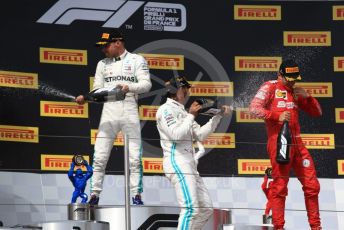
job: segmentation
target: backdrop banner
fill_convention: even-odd
[[[146,175],[162,174],[162,152],[155,120],[155,114],[164,91],[164,82],[174,76],[184,76],[193,84],[186,108],[197,98],[217,98],[220,104],[234,105],[235,111],[231,117],[224,118],[215,133],[203,142],[208,154],[201,159],[198,168],[202,176],[217,177],[239,176],[250,177],[263,175],[266,168],[270,166],[266,148],[267,137],[264,123],[248,114],[247,107],[262,82],[276,79],[279,63],[291,57],[299,63],[303,81],[298,84],[319,100],[323,110],[323,117],[311,118],[301,111],[300,120],[303,140],[313,156],[319,178],[341,178],[344,173],[343,137],[344,131],[344,92],[341,88],[344,84],[344,5],[339,2],[303,1],[284,2],[276,1],[200,1],[196,4],[186,1],[155,1],[87,0],[83,1],[59,0],[31,1],[27,0],[13,0],[7,2],[0,17],[2,24],[0,71],[0,170],[5,171],[49,173],[67,173],[73,154],[87,155],[92,163],[94,143],[100,118],[102,105],[93,103],[78,105],[72,100],[75,96],[90,92],[97,62],[103,58],[103,53],[93,45],[102,33],[119,28],[124,34],[128,51],[142,54],[149,64],[153,86],[150,92],[140,96],[139,102],[143,143],[143,164]],[[107,174],[123,174],[123,135],[119,134],[116,140],[107,168]],[[196,120],[202,125],[210,118],[201,114]]]

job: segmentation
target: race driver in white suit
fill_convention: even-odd
[[[193,102],[189,110],[185,111],[184,104],[191,86],[184,77],[172,78],[167,84],[167,102],[160,106],[156,114],[157,126],[160,136],[160,141],[163,152],[163,168],[166,176],[174,186],[179,206],[181,210],[178,222],[178,230],[202,229],[202,228],[213,213],[212,203],[207,189],[197,170],[197,164],[194,156],[195,152],[193,146],[194,141],[203,141],[215,130],[224,114],[229,114],[230,110],[228,106],[223,106],[223,113],[212,117],[205,125],[201,126],[194,120],[201,108],[200,104]]]
[[[140,55],[129,53],[125,48],[123,35],[117,29],[109,33],[103,33],[100,40],[95,44],[103,49],[102,50],[106,57],[98,63],[96,70],[93,89],[115,87],[120,87],[126,94],[125,99],[121,101],[109,102],[104,103],[103,109],[97,135],[94,150],[93,168],[94,172],[91,182],[91,195],[90,204],[95,205],[99,203],[99,195],[102,190],[105,171],[108,160],[113,146],[114,140],[120,131],[128,135],[129,139],[130,180],[133,203],[139,205],[143,204],[141,199],[142,187],[142,169],[141,158],[142,154],[140,122],[139,118],[137,101],[138,95],[149,91],[152,87],[148,66],[146,60]],[[76,98],[76,102],[80,104],[85,103],[85,97],[81,95]]]

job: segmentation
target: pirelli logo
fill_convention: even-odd
[[[50,48],[40,47],[40,62],[43,63],[61,64],[80,65],[87,65],[87,50],[62,49]]]
[[[235,148],[235,133],[213,133],[209,135],[207,139],[202,142],[205,148]]]
[[[282,57],[268,57],[248,56],[235,56],[235,71],[278,71],[280,65],[282,61]]]
[[[38,74],[34,73],[17,72],[7,71],[0,71],[0,86],[5,87],[21,88],[38,89]]]
[[[335,109],[336,123],[344,123],[344,108],[337,108]]]
[[[334,134],[301,134],[301,137],[304,145],[309,149],[335,149],[335,143]]]
[[[283,32],[284,42],[284,46],[331,46],[331,32],[329,31],[311,31],[313,32],[305,31],[285,31]]]
[[[155,106],[141,105],[139,108],[140,119],[143,120],[156,120],[156,113],[159,107],[160,106]]]
[[[267,5],[234,5],[234,19],[237,20],[281,20],[281,6]]]
[[[332,7],[333,11],[333,20],[344,20],[344,5],[337,5]]]
[[[338,168],[338,175],[344,175],[344,160],[337,160]]]
[[[57,117],[78,118],[88,118],[88,105],[87,103],[83,105],[79,105],[74,102],[64,102],[44,101],[40,101],[40,115],[42,116],[53,117]]]
[[[144,173],[163,173],[163,159],[161,158],[142,158],[143,170]]]
[[[334,57],[334,71],[337,72],[344,72],[344,57]]]
[[[144,56],[148,64],[150,69],[154,69],[173,70],[184,70],[184,56],[182,55],[176,55],[156,54],[151,54],[141,53],[142,56]]]
[[[201,82],[197,81],[189,81],[192,86],[190,89],[190,96],[225,96],[229,96],[229,97],[233,96],[233,82],[219,82],[205,81]]]
[[[251,123],[264,122],[264,120],[262,119],[257,118],[253,115],[250,113],[248,108],[237,108],[236,111],[236,121],[240,123]]]
[[[114,146],[124,146],[124,137],[122,133],[123,132],[119,132],[117,135],[117,136],[114,141]],[[91,129],[91,145],[94,145],[95,144],[98,132],[99,131],[95,129]],[[98,137],[101,138],[105,138],[107,137],[101,136]]]
[[[238,159],[238,174],[252,175],[255,174],[264,174],[266,169],[269,167],[271,167],[271,164],[269,159]]]
[[[39,142],[39,128],[37,127],[16,126],[0,125],[0,126],[0,141],[24,142],[37,143]]]
[[[71,165],[72,159],[74,155],[55,155],[45,154],[41,154],[41,170],[48,171],[67,171],[69,170]],[[81,168],[84,172],[85,171],[87,170],[85,166],[84,165],[82,166],[76,166],[75,169],[77,168]],[[89,156],[87,156],[83,155],[84,159],[89,163]]]
[[[311,82],[303,83],[305,82],[299,83],[300,82],[296,83],[296,86],[300,87],[306,90],[306,92],[310,94],[314,97],[333,97],[332,84],[332,82]]]

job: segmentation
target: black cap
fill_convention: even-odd
[[[111,32],[106,32],[102,33],[101,37],[98,42],[96,42],[95,46],[100,47],[100,46],[104,46],[111,42],[114,42],[120,40],[120,41],[124,41],[124,38],[122,33],[119,30],[115,30]]]
[[[300,80],[302,79],[300,73],[298,65],[294,60],[290,59],[289,59],[282,62],[279,69],[279,73],[286,78],[287,81],[293,81]]]
[[[187,88],[191,88],[191,84],[187,81],[185,77],[172,77],[170,80],[165,83],[165,87],[166,86],[168,92],[175,94],[178,88],[186,86]]]

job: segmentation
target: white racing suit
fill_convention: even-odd
[[[102,187],[106,166],[117,134],[122,131],[123,135],[128,134],[129,140],[130,181],[131,187],[131,193],[135,195],[142,192],[142,167],[141,160],[142,152],[140,123],[137,104],[138,94],[144,93],[149,91],[151,87],[151,83],[149,71],[147,63],[142,56],[125,51],[120,57],[122,59],[116,61],[115,58],[106,58],[98,62],[94,81],[93,90],[98,88],[107,87],[115,87],[119,84],[125,84],[129,86],[129,90],[124,101],[108,102],[104,103],[94,149],[93,169],[94,171],[91,183],[91,193],[100,194]]]
[[[194,157],[193,141],[203,141],[208,135],[212,133],[220,122],[221,116],[217,115],[208,121],[202,128],[198,123],[194,121],[194,116],[186,111],[183,105],[174,100],[168,98],[166,103],[159,107],[156,115],[157,121],[157,125],[160,136],[164,157],[163,158],[163,167],[165,175],[171,182],[175,189],[178,203],[181,208],[178,224],[178,230],[201,229],[205,224],[213,212],[212,203],[207,189],[197,170],[197,166]]]

